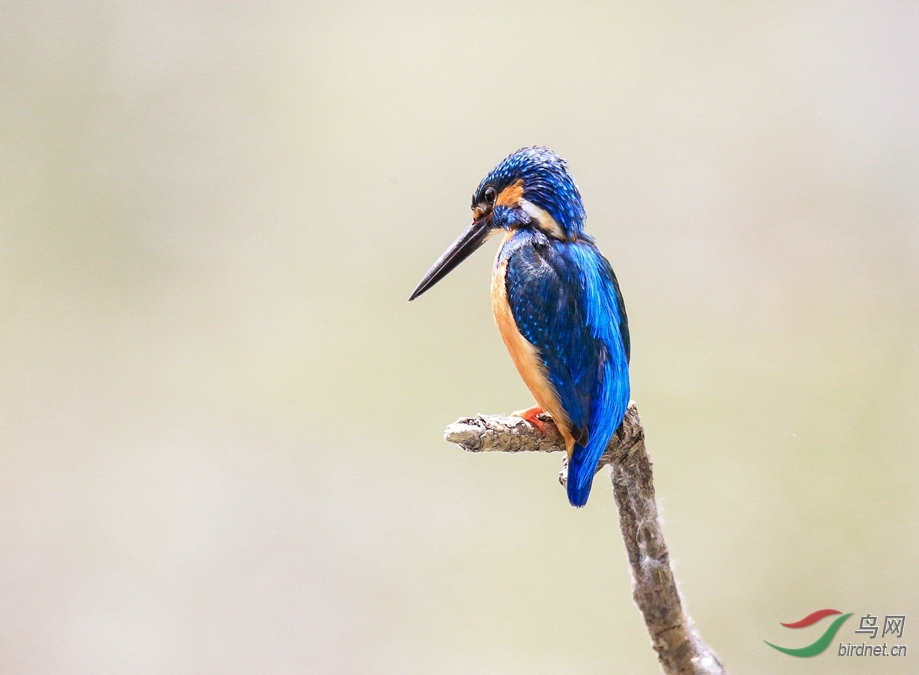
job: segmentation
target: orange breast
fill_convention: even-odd
[[[539,358],[537,350],[519,331],[509,305],[506,289],[506,276],[507,264],[504,262],[494,268],[491,291],[493,312],[503,340],[522,379],[536,400],[537,404],[552,415],[565,441],[570,455],[575,441],[570,432],[570,421],[559,401],[554,388],[549,381],[544,367]]]

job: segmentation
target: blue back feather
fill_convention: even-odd
[[[583,282],[582,301],[586,309],[587,322],[593,335],[606,346],[605,358],[596,364],[601,371],[591,404],[591,433],[587,445],[576,447],[569,463],[567,489],[570,502],[577,507],[586,504],[598,462],[614,433],[621,423],[628,405],[630,394],[628,367],[630,344],[627,321],[621,294],[611,266],[595,247],[574,244],[570,246],[570,254],[578,260]]]
[[[568,468],[568,497],[573,506],[582,506],[586,503],[598,461],[623,417],[629,400],[628,360],[629,340],[625,311],[612,268],[590,240],[562,241],[548,238],[540,230],[518,229],[499,254],[499,263],[507,261],[506,285],[508,301],[518,329],[537,349],[550,381],[571,423],[571,434],[577,441]]]

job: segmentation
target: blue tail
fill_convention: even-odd
[[[587,504],[598,462],[604,451],[609,441],[609,437],[605,438],[598,437],[589,439],[587,446],[576,445],[568,464],[567,487],[567,493],[570,504],[576,507],[582,507]]]
[[[568,465],[567,492],[570,504],[576,507],[582,507],[587,503],[597,466],[613,435],[622,423],[629,400],[629,385],[627,375],[619,377],[609,364],[604,381],[604,385],[594,400],[589,438],[586,445],[576,444]]]

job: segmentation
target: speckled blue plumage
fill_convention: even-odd
[[[563,408],[571,422],[571,434],[577,440],[569,463],[567,488],[570,504],[582,507],[587,501],[599,459],[625,415],[630,393],[628,369],[630,342],[627,318],[621,294],[613,269],[583,229],[585,216],[579,192],[563,161],[546,148],[528,148],[513,154],[488,175],[480,187],[523,180],[524,198],[549,212],[569,237],[565,240],[551,237],[536,227],[520,227],[515,223],[506,224],[511,233],[498,255],[496,266],[506,265],[505,286],[508,303],[519,332],[538,350],[539,358]]]
[[[571,433],[577,441],[569,464],[567,489],[570,502],[577,507],[586,504],[597,464],[611,437],[621,423],[629,401],[628,363],[630,350],[627,319],[616,280],[610,265],[590,241],[565,242],[551,239],[533,229],[519,229],[502,248],[497,261],[507,263],[505,282],[508,301],[519,332],[537,349],[549,380],[571,422]]]

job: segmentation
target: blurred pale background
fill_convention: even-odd
[[[419,277],[468,222],[468,197],[486,171],[517,147],[545,143],[567,158],[585,197],[590,228],[619,274],[633,328],[633,393],[643,415],[676,572],[697,626],[734,673],[917,673],[919,654],[919,9],[916,3],[481,3],[4,2],[0,14],[0,667],[2,673],[410,673],[459,674],[656,673],[657,665],[630,595],[630,580],[606,475],[599,477],[587,509],[571,510],[557,481],[558,456],[469,456],[441,441],[443,426],[462,415],[513,410],[531,404],[493,325],[487,293],[493,243],[417,302],[405,302]],[[761,641],[801,647],[817,635],[779,627],[823,606],[860,614],[906,613],[905,659],[787,658]],[[838,636],[854,641],[855,616]]]

